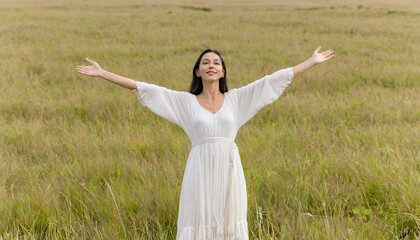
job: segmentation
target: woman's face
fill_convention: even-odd
[[[200,62],[199,67],[196,71],[196,76],[201,77],[203,81],[219,81],[220,78],[224,77],[224,72],[221,59],[218,55],[212,52],[210,52],[203,55]]]

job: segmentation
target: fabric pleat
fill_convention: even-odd
[[[247,209],[247,198],[245,178],[239,152],[235,140],[238,130],[261,109],[276,100],[290,83],[293,77],[293,68],[287,68],[266,76],[240,88],[230,90],[224,94],[224,103],[216,113],[212,113],[201,106],[195,95],[187,92],[176,91],[152,84],[141,82],[136,83],[137,89],[133,90],[142,105],[147,107],[156,114],[180,126],[186,133],[191,141],[192,145],[186,164],[181,190],[178,213],[177,230],[177,240],[248,240]],[[178,161],[183,159],[161,159],[163,160]]]

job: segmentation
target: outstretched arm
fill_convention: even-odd
[[[325,51],[320,53],[318,52],[321,48],[321,46],[319,46],[313,53],[312,57],[305,61],[293,67],[294,78],[298,76],[300,74],[312,67],[318,64],[326,61],[334,57],[334,51],[330,50]]]
[[[76,69],[79,73],[89,76],[94,77],[100,77],[113,83],[126,88],[133,90],[133,89],[137,89],[136,82],[134,80],[120,76],[102,69],[99,65],[98,63],[87,58],[84,59],[93,65],[89,66],[77,66]]]

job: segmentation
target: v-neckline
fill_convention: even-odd
[[[199,107],[204,110],[210,114],[214,116],[218,114],[223,108],[225,105],[227,94],[226,95],[227,91],[224,95],[224,98],[222,106],[220,107],[216,113],[213,113],[208,110],[201,105],[198,100],[196,96],[197,95],[192,94],[192,95],[194,98]]]

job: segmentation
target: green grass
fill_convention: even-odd
[[[0,170],[0,235],[8,239],[174,239],[182,178],[191,143],[181,128],[155,115],[139,103],[133,93],[98,79],[86,78],[75,71],[75,65],[85,64],[85,56],[97,61],[106,69],[128,77],[182,91],[188,91],[193,64],[203,49],[210,47],[220,50],[226,62],[230,89],[240,87],[276,70],[294,65],[306,59],[319,44],[336,52],[334,59],[311,70],[295,79],[279,100],[263,109],[248,123],[241,128],[236,139],[242,159],[248,189],[248,220],[251,239],[420,239],[420,73],[419,62],[420,16],[418,10],[358,5],[278,5],[267,3],[260,5],[219,4],[204,8],[191,4],[134,5],[130,2],[96,5],[77,2],[62,5],[44,2],[40,4],[5,5],[0,8]]]

